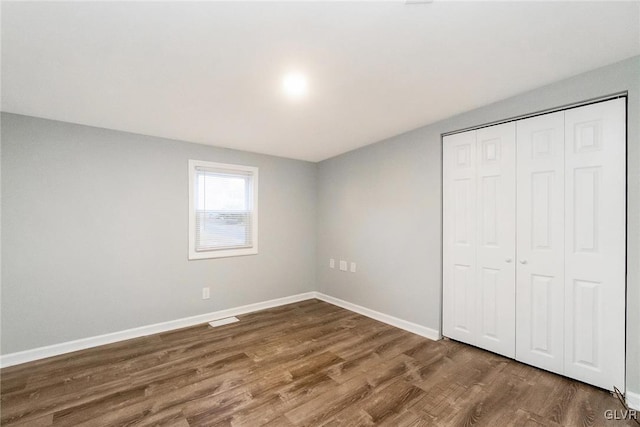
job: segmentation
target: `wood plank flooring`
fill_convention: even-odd
[[[362,426],[377,425],[400,426],[560,426],[636,425],[631,421],[607,421],[604,416],[605,409],[622,409],[620,403],[605,391],[509,360],[500,356],[452,341],[432,341],[317,300],[311,300],[241,316],[240,322],[215,328],[203,325],[113,344],[0,370],[1,406],[0,424],[8,426],[137,426],[157,425],[178,426]]]

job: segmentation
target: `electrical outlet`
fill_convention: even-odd
[[[357,272],[356,271],[356,264],[355,262],[351,262],[350,265],[350,271],[353,273]]]
[[[333,269],[335,268],[335,259],[331,258],[329,260],[329,267]]]
[[[202,299],[209,299],[210,297],[210,289],[209,287],[205,287],[203,288],[202,289]]]
[[[347,271],[347,261],[341,260],[340,259],[339,269],[342,271]]]

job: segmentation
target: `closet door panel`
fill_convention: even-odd
[[[565,288],[565,375],[608,389],[614,386],[624,390],[625,336],[625,252],[626,191],[625,100],[618,99],[566,111],[565,146],[566,179]]]
[[[517,121],[517,240],[516,321],[516,359],[557,373],[563,373],[564,355],[564,112],[558,112]]]
[[[511,122],[477,130],[476,172],[478,191],[476,218],[478,239],[476,261],[478,330],[477,345],[488,350],[510,357],[515,357],[515,265],[513,261],[515,248],[515,123]]]
[[[443,318],[443,335],[471,344],[476,344],[477,325],[476,316],[476,224],[475,218],[476,204],[476,131],[443,137]]]

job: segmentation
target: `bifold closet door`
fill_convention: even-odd
[[[476,132],[472,131],[444,137],[443,142],[443,279],[443,335],[470,344],[476,344],[477,327],[476,314],[476,276],[475,272],[476,258]]]
[[[443,141],[443,210],[444,239],[443,250],[443,335],[510,357],[515,357],[515,123],[507,123],[445,137]]]
[[[625,384],[626,210],[626,99],[615,99],[449,136],[443,138],[443,335],[570,377],[610,390],[614,385],[623,391]]]
[[[477,211],[476,215],[477,225],[476,274],[478,322],[477,346],[513,358],[515,354],[515,281],[516,189],[516,126],[514,122],[478,129],[477,134]]]
[[[565,375],[611,390],[613,385],[624,391],[625,353],[625,288],[626,172],[626,108],[624,99],[616,99],[565,111]]]
[[[563,373],[564,357],[564,295],[565,291],[564,276],[564,171],[564,111],[517,121],[517,246],[516,315],[516,359],[520,361],[558,373]]]

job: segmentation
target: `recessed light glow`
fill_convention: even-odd
[[[308,83],[307,78],[304,74],[297,72],[292,72],[285,75],[282,81],[283,89],[286,95],[290,97],[295,99],[303,97],[307,94],[308,88]]]

